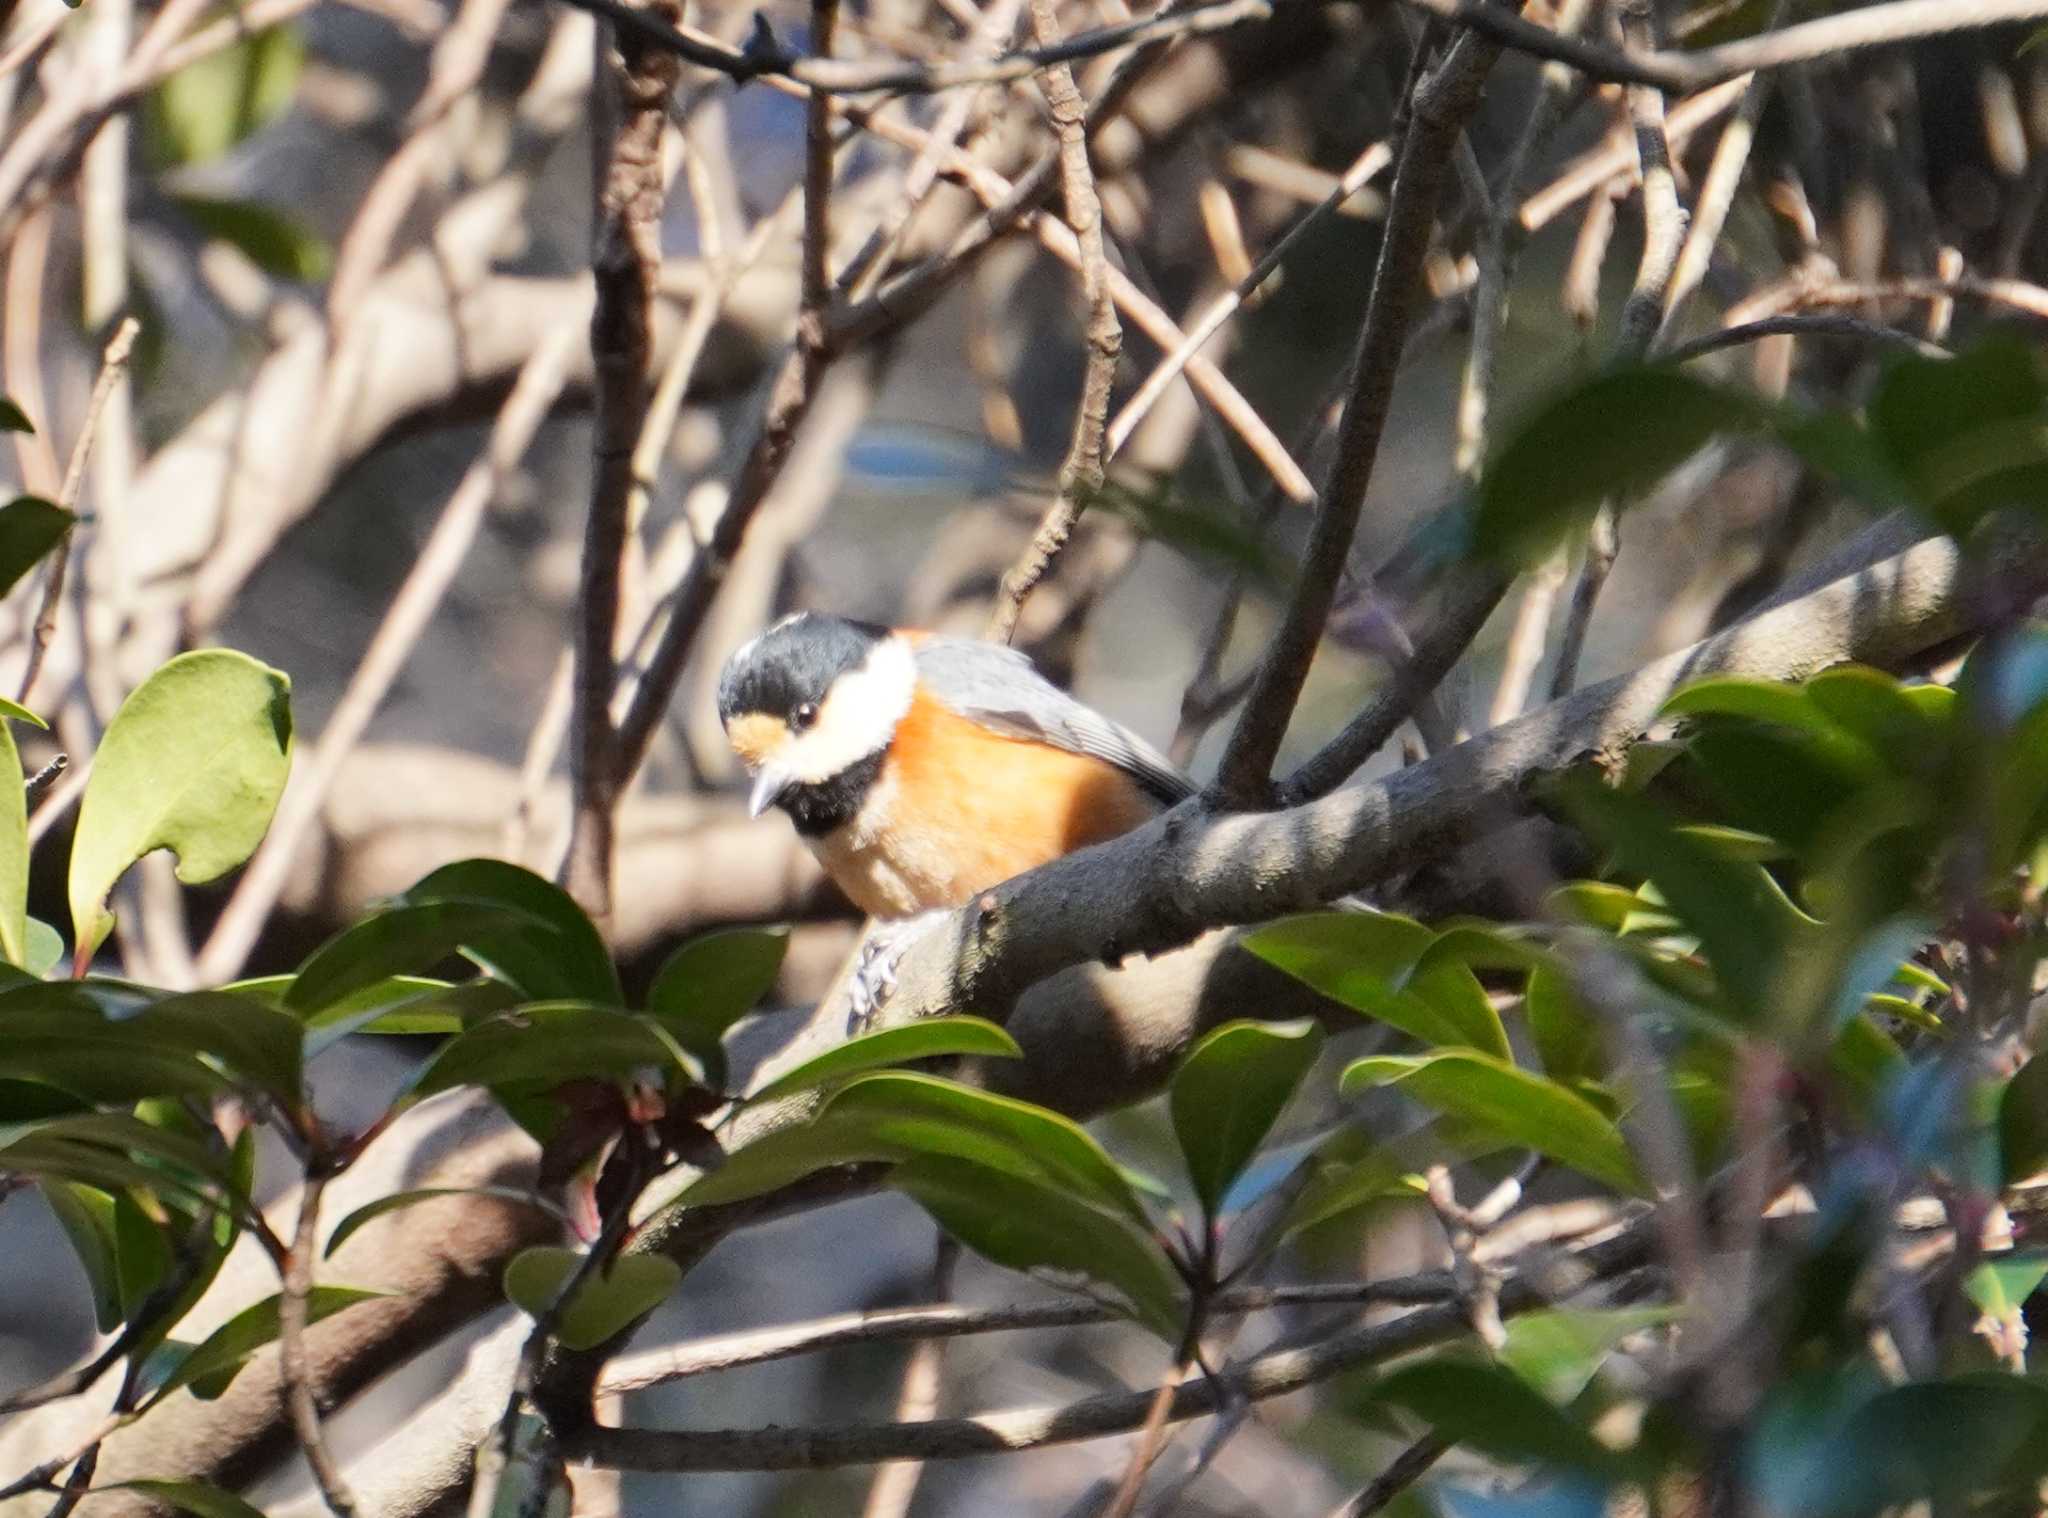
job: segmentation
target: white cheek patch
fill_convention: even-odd
[[[831,780],[855,764],[886,748],[900,722],[911,708],[916,681],[915,658],[908,644],[894,636],[877,643],[861,666],[838,677],[821,706],[814,725],[793,737],[779,757],[800,784],[817,784]]]

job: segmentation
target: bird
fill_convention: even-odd
[[[729,743],[751,778],[747,808],[753,818],[779,807],[843,894],[876,922],[850,987],[854,1027],[862,1027],[892,990],[900,956],[931,922],[1002,882],[1078,849],[1122,835],[1195,793],[1194,783],[1142,738],[1053,685],[1022,653],[1001,644],[891,627],[815,611],[800,611],[781,619],[730,655],[718,682],[718,712]]]

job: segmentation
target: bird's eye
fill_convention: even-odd
[[[801,732],[811,727],[816,720],[818,713],[817,705],[806,701],[795,708],[791,716],[791,725],[797,731]]]

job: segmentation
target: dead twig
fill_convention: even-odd
[[[328,1177],[324,1160],[311,1161],[304,1181],[297,1226],[285,1259],[278,1315],[281,1372],[295,1434],[328,1509],[337,1518],[355,1518],[356,1501],[323,1435],[305,1342],[317,1240],[320,1205]]]
[[[1039,79],[1058,142],[1065,220],[1074,233],[1080,255],[1082,284],[1089,311],[1085,329],[1086,364],[1071,444],[1058,474],[1055,495],[1017,564],[1005,574],[985,635],[996,642],[1011,641],[1024,603],[1065,545],[1089,499],[1101,489],[1105,475],[1105,435],[1109,402],[1121,351],[1121,329],[1110,289],[1101,210],[1088,151],[1087,110],[1070,68],[1062,62],[1049,67]],[[1052,0],[1029,0],[1033,28],[1042,45],[1058,42],[1061,28]]]

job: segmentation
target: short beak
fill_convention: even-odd
[[[771,762],[763,765],[755,777],[749,799],[749,814],[756,819],[778,801],[795,783],[794,777],[784,766]]]

